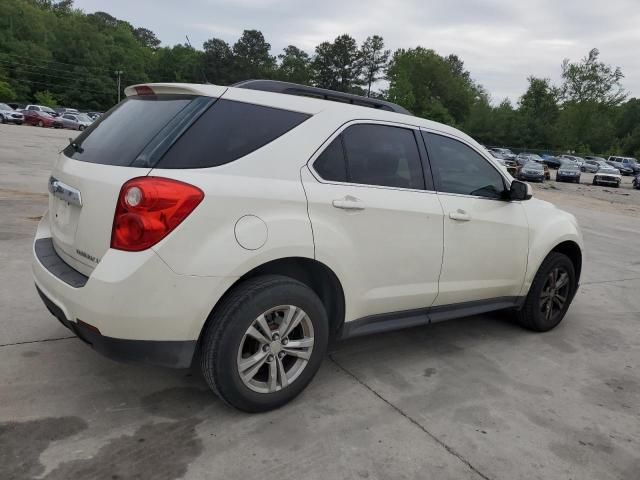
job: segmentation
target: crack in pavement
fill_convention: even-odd
[[[339,368],[358,383],[368,390],[411,423],[417,427],[444,449],[450,454],[456,457],[472,471],[478,475],[484,480],[492,480],[490,477],[480,471],[467,459],[453,448],[441,440],[400,408],[395,405],[380,394],[371,387],[365,383],[349,370],[336,361],[333,355],[329,355],[329,359]]]
[[[5,344],[0,344],[0,348],[2,347],[19,345],[28,344],[39,343],[55,341],[63,340],[67,339],[76,338],[76,336],[68,336],[64,337],[61,337],[46,339],[39,340],[25,341],[18,342]]]

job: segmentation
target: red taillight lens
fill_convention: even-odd
[[[111,248],[128,251],[139,251],[144,250],[156,244],[180,224],[195,208],[204,199],[204,194],[199,188],[179,181],[157,177],[139,177],[126,182],[121,189],[116,207],[111,240]]]

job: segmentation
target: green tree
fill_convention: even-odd
[[[528,79],[529,85],[527,90],[520,99],[519,104],[519,111],[525,134],[521,141],[525,145],[532,148],[549,148],[556,144],[555,134],[557,123],[559,117],[558,96],[558,92],[551,84],[549,79],[543,79],[530,76]]]
[[[476,85],[471,81],[470,76],[464,69],[459,60],[445,59],[432,50],[419,47],[413,49],[401,49],[394,52],[386,74],[390,84],[388,94],[391,101],[398,103],[420,116],[452,125],[461,125],[465,120],[475,102],[486,102],[486,94]]]
[[[282,80],[302,84],[309,84],[311,80],[311,60],[307,53],[295,46],[290,45],[283,49],[283,53],[278,56],[280,62],[277,73],[277,77]]]
[[[269,78],[273,76],[276,64],[276,58],[270,55],[270,44],[266,42],[262,33],[257,30],[244,30],[242,35],[238,41],[233,45],[234,65],[235,69],[234,75],[235,75],[234,81],[259,78]]]
[[[568,102],[583,103],[596,103],[611,106],[616,106],[623,102],[627,95],[621,84],[624,76],[620,68],[607,65],[599,60],[599,50],[594,48],[579,62],[571,63],[569,59],[565,59],[562,64],[562,75],[563,83],[561,91],[564,100]]]
[[[235,80],[234,65],[234,55],[230,46],[223,40],[216,38],[212,38],[203,43],[204,51],[204,71],[208,81],[215,84],[224,85],[231,83]]]
[[[390,50],[384,50],[384,41],[381,36],[375,35],[367,38],[361,46],[361,52],[362,72],[364,83],[367,87],[367,96],[371,96],[371,85],[381,78],[388,64],[390,54]]]
[[[46,106],[51,107],[56,107],[58,104],[56,100],[53,96],[50,91],[44,90],[46,91],[39,91],[34,94],[34,99],[37,104]]]
[[[347,34],[339,35],[333,42],[323,42],[316,47],[315,54],[312,61],[313,79],[315,85],[322,88],[326,88],[344,92],[360,92],[359,86],[363,83],[361,78],[362,68],[361,56],[355,39]]]
[[[133,34],[136,39],[144,46],[153,49],[160,47],[161,41],[157,37],[154,32],[148,29],[142,27],[138,27],[133,30]]]

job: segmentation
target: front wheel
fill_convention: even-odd
[[[517,320],[522,326],[535,331],[542,332],[550,330],[557,326],[564,317],[570,305],[576,290],[576,276],[573,264],[566,255],[556,252],[551,252],[543,262],[535,277],[522,309],[517,314]]]
[[[268,275],[250,279],[234,288],[215,310],[203,335],[201,349],[201,368],[208,385],[228,404],[246,412],[260,412],[275,409],[289,402],[305,388],[315,375],[325,355],[328,341],[328,319],[323,304],[313,290],[302,283],[285,276]]]
[[[83,125],[79,125],[78,129],[79,131],[83,131],[85,127]]]

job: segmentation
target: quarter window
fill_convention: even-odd
[[[430,163],[436,184],[436,189],[443,192],[479,196],[496,199],[503,198],[505,187],[502,175],[485,159],[471,148],[459,141],[444,136],[422,132],[428,147]]]
[[[340,136],[335,139],[332,142],[317,159],[314,164],[315,169],[322,178],[329,181],[346,182],[347,178],[346,164],[342,142],[342,137]]]

